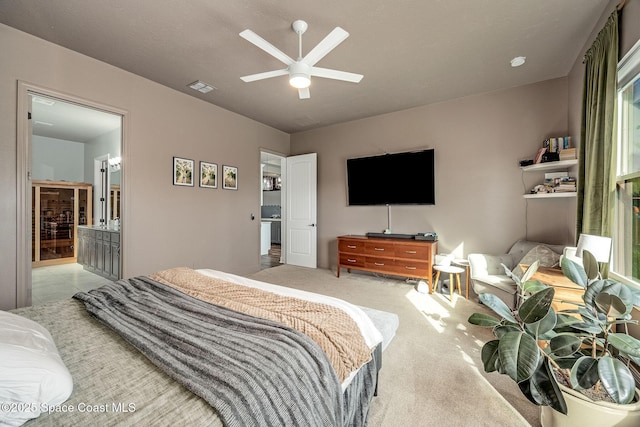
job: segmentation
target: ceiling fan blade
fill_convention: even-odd
[[[299,99],[309,99],[310,97],[310,92],[308,87],[306,88],[302,88],[298,89],[299,97]]]
[[[349,33],[340,27],[337,27],[331,32],[303,58],[301,62],[303,62],[310,66],[314,65],[349,36]]]
[[[295,61],[287,55],[251,30],[247,29],[239,33],[240,36],[276,58],[287,65],[289,65]]]
[[[281,70],[277,70],[259,73],[240,77],[244,82],[251,82],[264,79],[285,75],[289,74],[287,69],[283,69]]]
[[[317,67],[312,67],[310,72],[311,76],[333,79],[356,83],[359,83],[363,77],[363,75],[359,74],[336,70]]]

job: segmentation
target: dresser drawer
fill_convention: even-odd
[[[365,256],[361,255],[351,254],[344,254],[340,253],[340,264],[348,268],[349,266],[358,267],[365,267]]]
[[[366,257],[365,264],[366,268],[383,270],[388,271],[394,270],[395,266],[395,263],[393,259],[389,259],[373,257]]]
[[[430,278],[430,272],[428,263],[406,261],[400,260],[396,260],[394,263],[393,271],[400,275],[410,276],[414,276],[426,278]]]
[[[339,252],[360,253],[364,253],[365,249],[364,248],[365,242],[357,240],[344,240],[340,239],[339,242]]]
[[[430,258],[431,247],[424,245],[395,245],[394,255],[398,258],[412,259],[428,261]]]
[[[364,246],[364,252],[368,255],[388,257],[393,257],[395,250],[393,242],[383,242],[376,241],[372,242],[366,242]]]

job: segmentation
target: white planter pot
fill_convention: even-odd
[[[541,423],[543,427],[562,427],[591,426],[606,427],[610,426],[623,427],[636,427],[640,426],[640,402],[638,402],[638,396],[640,396],[640,390],[636,389],[636,403],[626,405],[622,405],[605,402],[595,402],[578,392],[559,384],[566,402],[567,408],[567,415],[562,414],[547,406],[541,406]]]

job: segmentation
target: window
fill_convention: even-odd
[[[640,284],[640,40],[620,62],[618,69],[618,152],[616,187],[616,199],[613,264],[611,269],[614,273]]]

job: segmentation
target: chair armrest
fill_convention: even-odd
[[[505,275],[505,271],[501,264],[506,266],[511,270],[514,266],[513,256],[509,254],[497,255],[475,254],[469,254],[468,258],[470,269],[470,276],[473,280],[474,277],[483,277],[493,275]]]
[[[583,263],[582,258],[576,256],[577,251],[577,247],[565,247],[563,251],[563,257],[564,257],[576,263],[581,266],[583,266]],[[562,259],[563,258],[561,258],[560,263]]]

